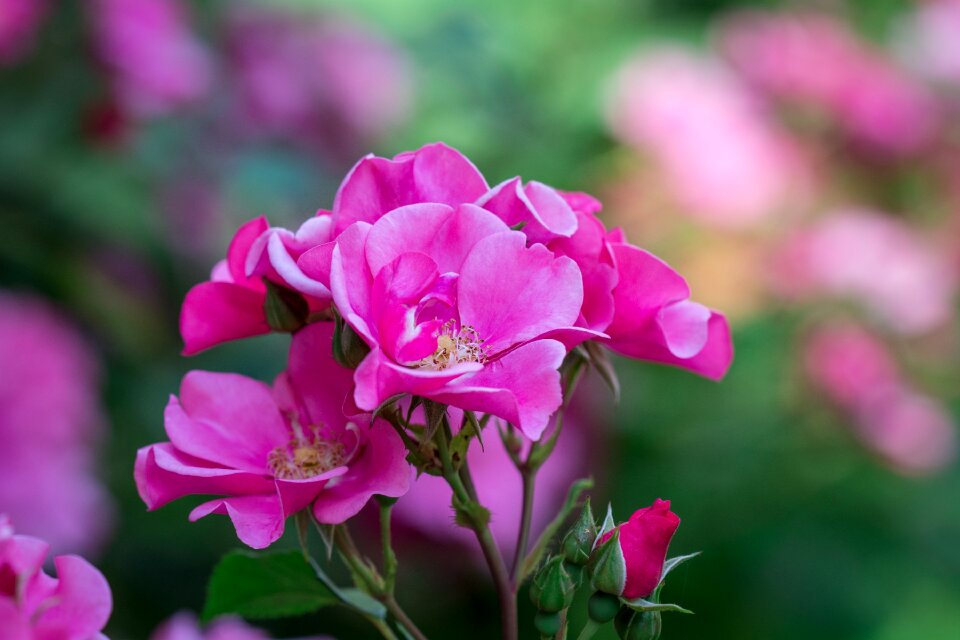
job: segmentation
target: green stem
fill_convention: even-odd
[[[526,555],[529,540],[534,500],[534,491],[536,474],[537,470],[526,463],[518,466],[522,479],[522,502],[520,523],[511,572],[514,589],[518,589],[521,583],[521,572],[522,562]]]
[[[592,620],[588,619],[587,623],[583,628],[578,636],[577,640],[588,640],[594,636],[597,631],[601,628],[600,624]]]
[[[392,509],[395,500],[390,498],[378,497],[380,518],[380,525],[381,543],[384,566],[384,580],[387,594],[393,594],[395,586],[398,564],[397,557],[392,545],[391,519]]]

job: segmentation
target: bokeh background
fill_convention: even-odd
[[[388,155],[440,139],[466,152],[493,184],[515,175],[600,196],[605,220],[688,276],[696,299],[727,312],[733,324],[737,360],[719,385],[664,367],[618,360],[624,397],[617,407],[595,380],[580,392],[567,444],[549,464],[538,508],[547,515],[571,478],[592,470],[598,478],[595,506],[610,501],[620,518],[660,496],[684,519],[672,551],[704,553],[673,575],[663,595],[697,612],[695,616],[665,615],[663,637],[904,640],[960,638],[960,473],[956,460],[960,406],[960,351],[957,291],[960,262],[960,1],[597,0],[557,2],[397,0],[309,1],[0,0],[0,512],[9,512],[19,531],[49,538],[58,552],[83,552],[107,574],[117,605],[108,632],[113,639],[143,639],[176,611],[202,609],[206,581],[219,556],[240,545],[222,517],[188,525],[189,499],[148,514],[136,494],[132,474],[135,449],[162,438],[162,408],[189,368],[236,371],[270,381],[283,365],[287,339],[277,335],[222,346],[190,359],[181,357],[176,317],[184,294],[222,255],[235,227],[258,214],[292,228],[318,208],[329,207],[340,179],[362,153]],[[400,520],[400,599],[432,638],[490,639],[497,636],[496,604],[482,568],[428,488]],[[342,639],[376,637],[373,630],[340,609],[298,619],[256,623],[280,638],[328,633]],[[519,481],[497,465],[493,448],[484,464],[501,519],[512,519]],[[361,517],[355,532],[361,538],[374,521]]]

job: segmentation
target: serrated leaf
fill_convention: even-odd
[[[281,552],[255,555],[244,551],[234,551],[225,556],[216,566],[209,582],[203,616],[206,621],[223,614],[234,614],[253,619],[266,619],[302,615],[338,602],[337,596],[326,586],[317,580],[312,569],[298,551]]]
[[[667,603],[656,603],[640,598],[631,600],[622,599],[623,604],[628,607],[637,611],[654,612],[672,612],[689,614],[693,615],[693,612],[678,605]]]
[[[672,570],[682,563],[699,555],[702,553],[698,551],[690,554],[675,557],[667,559],[664,563],[660,580],[661,583]]]

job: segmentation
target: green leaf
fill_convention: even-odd
[[[266,619],[302,615],[338,602],[336,595],[316,578],[312,569],[298,551],[281,552],[256,555],[245,551],[234,551],[225,556],[215,568],[209,583],[203,618],[208,621],[217,616],[225,614],[234,614],[253,619]]]
[[[689,614],[693,614],[693,612],[678,605],[674,604],[655,603],[641,598],[630,600],[622,600],[623,604],[628,607],[637,611],[656,612],[673,612]]]

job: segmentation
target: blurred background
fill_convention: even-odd
[[[47,537],[57,552],[81,552],[101,567],[114,588],[115,612],[107,633],[116,640],[146,638],[176,611],[202,610],[206,581],[219,556],[240,545],[223,517],[187,524],[190,499],[147,514],[131,480],[135,450],[163,438],[162,408],[188,369],[236,371],[270,381],[283,367],[288,338],[276,335],[222,346],[190,359],[181,357],[177,320],[182,295],[221,258],[236,226],[260,213],[289,228],[331,203],[340,178],[366,152],[389,155],[439,139],[464,151],[494,184],[517,174],[602,198],[606,223],[667,260],[689,279],[695,298],[730,315],[737,354],[731,373],[720,385],[656,365],[618,361],[624,399],[614,408],[601,384],[583,386],[563,445],[544,471],[538,506],[542,525],[574,476],[596,473],[595,506],[611,501],[620,518],[662,496],[684,520],[671,551],[704,553],[672,576],[663,597],[696,611],[696,616],[664,615],[664,638],[957,639],[960,635],[960,476],[956,459],[960,408],[960,122],[960,1],[601,0],[537,3],[496,0],[209,1],[161,0],[0,0],[0,505],[21,532]],[[432,638],[496,638],[496,602],[472,546],[465,546],[435,488],[423,486],[400,512],[400,600]],[[375,637],[374,630],[337,608],[294,620],[256,622],[278,638],[330,633],[341,639]],[[489,484],[498,536],[509,549],[520,487],[493,447],[478,465]],[[533,638],[532,610],[521,597],[526,637]],[[363,539],[375,521],[361,516],[354,534]]]

